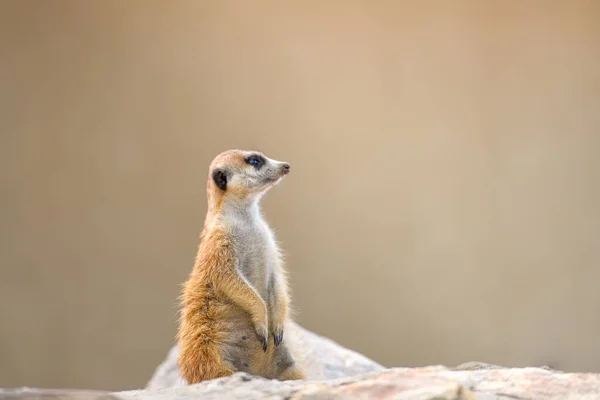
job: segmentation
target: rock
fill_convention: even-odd
[[[393,371],[389,371],[355,377],[336,379],[324,381],[300,382],[282,382],[253,377],[244,373],[238,373],[231,377],[218,379],[191,386],[165,389],[158,395],[148,391],[140,391],[119,393],[119,399],[136,400],[146,399],[151,400],[165,400],[165,393],[172,399],[183,399],[199,398],[206,400],[228,399],[239,400],[271,399],[284,400],[333,399],[404,399],[469,400],[473,399],[465,396],[466,392],[460,383],[449,379],[428,376],[422,377],[417,376],[407,377],[399,381]]]
[[[456,371],[467,370],[495,369],[505,369],[507,368],[502,366],[496,365],[473,361],[474,362],[467,362],[453,368],[451,369]],[[558,372],[563,372],[546,365],[537,368],[544,369],[549,371]]]
[[[108,392],[92,390],[57,389],[41,389],[22,387],[24,388],[12,389],[0,389],[0,399],[5,400],[38,400],[42,399],[55,400],[115,400],[119,398]]]
[[[343,347],[331,340],[316,334],[303,328],[297,324],[291,323],[286,334],[286,340],[290,341],[298,351],[297,357],[299,362],[304,368],[308,379],[317,380],[332,379],[360,375],[371,372],[382,371],[384,367],[362,355],[356,352]],[[157,367],[146,388],[153,389],[186,385],[182,382],[177,363],[179,352],[179,347],[175,346],[170,349],[165,360]]]
[[[491,369],[500,369],[504,368],[504,367],[497,365],[473,361],[474,362],[467,362],[459,365],[451,369],[458,371],[463,370],[470,370]]]
[[[188,386],[118,392],[88,392],[20,389],[0,391],[0,399],[38,399],[42,398],[76,400],[82,399],[103,400],[190,400],[194,399],[211,400],[223,399],[244,400],[272,399],[281,400],[337,399],[428,400],[513,400],[517,399],[558,400],[566,399],[575,400],[600,399],[600,374],[570,373],[556,372],[541,368],[489,368],[470,370],[453,370],[440,366],[419,368],[394,368],[357,376],[325,380],[283,382],[256,377],[243,373]]]
[[[280,381],[261,378],[242,373],[193,385],[182,385],[176,362],[178,351],[176,347],[171,349],[166,359],[156,370],[145,389],[117,392],[32,389],[28,388],[5,390],[0,389],[0,399],[13,400],[29,399],[102,400],[190,400],[194,399],[211,400],[223,399],[244,400],[274,399],[279,400],[336,400],[340,399],[423,400],[511,400],[520,399],[549,400],[583,400],[600,399],[600,373],[566,373],[545,367],[535,368],[510,368],[477,362],[469,362],[453,368],[434,366],[419,368],[395,368],[387,369],[352,350],[346,349],[330,340],[294,325],[286,337],[292,342],[300,345],[304,355],[300,361],[306,366],[309,377],[306,381]]]

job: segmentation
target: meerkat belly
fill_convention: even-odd
[[[238,371],[246,372],[250,374],[264,376],[268,378],[277,378],[283,371],[294,363],[294,359],[285,343],[275,346],[271,337],[268,345],[267,352],[263,351],[262,344],[257,335],[252,322],[247,312],[232,303],[223,319],[223,327],[224,329],[222,342],[223,358],[229,363]]]
[[[223,357],[228,362],[238,371],[251,372],[252,360],[257,357],[255,355],[262,348],[254,329],[253,324],[248,314],[239,307],[235,305],[231,305],[228,310],[228,314],[224,316],[224,325],[225,331],[223,337]]]

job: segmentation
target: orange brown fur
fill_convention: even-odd
[[[238,267],[244,254],[235,238],[236,225],[231,222],[227,209],[244,209],[255,205],[262,194],[273,185],[267,183],[256,190],[250,183],[259,173],[246,164],[247,152],[235,150],[223,153],[216,157],[211,165],[207,186],[208,210],[194,267],[184,286],[181,301],[182,310],[177,338],[180,348],[179,366],[183,378],[190,384],[230,375],[240,370],[273,379],[304,379],[304,375],[297,366],[285,341],[275,344],[275,338],[264,351],[261,338],[268,339],[283,331],[288,319],[288,302],[287,283],[278,257],[265,245],[266,260],[275,266],[270,270],[265,267],[263,271],[272,271],[269,280],[272,284],[268,288],[260,287],[261,279],[254,283],[242,273]],[[220,190],[211,177],[216,168],[224,168],[230,176],[242,176],[238,180],[232,179],[225,190]],[[266,158],[269,171],[280,171],[285,164]],[[262,273],[262,264],[257,270]]]

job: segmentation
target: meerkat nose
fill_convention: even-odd
[[[283,171],[287,174],[288,173],[289,173],[291,168],[290,164],[286,163],[285,162],[282,166]]]

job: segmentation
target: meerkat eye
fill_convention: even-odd
[[[250,156],[245,160],[247,164],[252,165],[254,168],[259,169],[263,166],[265,162],[264,158],[258,155],[253,155],[251,156]]]

